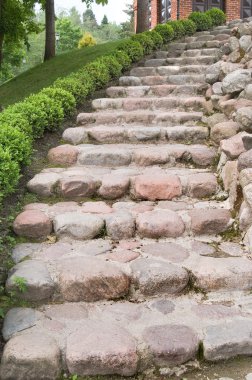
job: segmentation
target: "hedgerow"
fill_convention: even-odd
[[[49,87],[44,89],[37,94],[33,94],[23,101],[8,107],[0,114],[0,204],[4,197],[14,191],[19,179],[22,166],[28,164],[32,153],[32,144],[34,139],[41,138],[45,131],[55,131],[60,127],[64,119],[72,115],[76,109],[76,106],[89,97],[94,91],[104,87],[113,79],[118,78],[122,72],[129,69],[132,63],[138,62],[143,58],[144,54],[148,54],[175,39],[194,34],[196,30],[206,30],[215,25],[219,25],[225,22],[225,14],[215,8],[205,13],[194,12],[190,15],[188,20],[170,21],[165,24],[157,25],[154,30],[142,33],[120,43],[116,50],[112,54],[101,57],[86,65],[81,69],[64,78],[59,78]]]

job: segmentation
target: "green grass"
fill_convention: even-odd
[[[57,78],[66,76],[76,71],[97,58],[105,54],[109,54],[120,44],[122,40],[119,40],[97,45],[92,47],[88,47],[84,49],[79,49],[56,56],[54,59],[37,66],[25,72],[0,86],[0,105],[4,106],[4,107],[22,100],[32,93],[36,93],[43,88],[51,85]]]

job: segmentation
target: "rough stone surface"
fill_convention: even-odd
[[[33,332],[28,332],[14,337],[6,344],[3,355],[0,372],[1,378],[3,380],[51,380],[55,380],[60,374],[61,369],[60,358],[60,351],[55,341],[51,337],[47,336],[43,333]]]
[[[134,236],[135,232],[135,219],[130,213],[121,211],[121,212],[114,213],[106,217],[106,228],[108,236],[114,240],[117,240],[128,239]]]
[[[104,220],[97,216],[89,214],[85,214],[78,212],[74,213],[68,212],[70,213],[65,213],[58,215],[54,218],[54,230],[57,236],[70,236],[77,239],[87,240],[95,237],[100,234],[104,226]]]
[[[217,326],[212,326],[207,328],[205,338],[203,341],[204,346],[205,358],[210,361],[216,361],[234,357],[240,355],[251,355],[252,349],[252,321],[248,320],[236,320],[232,322],[228,322]]]
[[[241,154],[238,159],[238,171],[242,171],[243,169],[252,168],[252,149],[248,150],[248,151]]]
[[[52,231],[52,224],[49,218],[46,214],[37,210],[29,210],[25,211],[18,215],[14,222],[13,227],[15,233],[19,236],[23,236],[29,238],[43,238],[49,235]]]
[[[197,235],[206,234],[217,234],[225,231],[228,227],[230,223],[231,215],[229,211],[224,209],[208,209],[203,212],[200,210],[193,210],[189,212],[191,219],[191,228],[193,233]]]
[[[156,295],[167,294],[179,294],[187,285],[189,280],[189,276],[186,270],[178,267],[172,264],[162,262],[155,260],[139,259],[130,264],[133,271],[134,282],[137,288],[142,294],[150,296]]]
[[[247,131],[248,132],[252,132],[252,111],[251,107],[242,107],[237,110],[236,117],[236,121],[242,125],[243,129]]]
[[[243,142],[243,136],[247,133],[241,132],[236,135],[225,140],[222,140],[220,144],[221,149],[229,158],[234,159],[238,157],[241,153],[245,152],[245,148]]]
[[[250,83],[251,81],[251,72],[248,70],[240,69],[232,72],[227,75],[224,79],[222,83],[222,88],[224,93],[227,94],[232,94],[238,92],[240,92],[245,89],[246,85]]]
[[[175,325],[164,325],[162,326],[157,326],[148,328],[144,331],[143,336],[146,343],[149,351],[153,358],[153,363],[158,366],[162,367],[179,365],[196,358],[196,356],[199,344],[199,339],[193,330],[185,326]]]
[[[133,337],[127,331],[113,323],[109,322],[103,322],[86,320],[80,331],[76,331],[69,337],[67,341],[66,360],[69,371],[80,376],[93,375],[111,375],[115,374],[125,376],[130,376],[135,374],[137,370],[138,359],[136,343]]]
[[[77,257],[78,258],[65,259],[59,262],[57,266],[57,269],[59,277],[58,284],[62,298],[66,301],[73,302],[83,301],[90,302],[106,299],[116,299],[127,295],[129,288],[129,279],[125,273],[124,273],[113,264],[95,258]]]
[[[54,291],[55,286],[46,266],[44,263],[36,260],[28,260],[23,262],[22,262],[13,267],[9,274],[8,279],[6,283],[6,287],[8,291],[16,291],[21,298],[31,301],[39,301],[49,299],[52,295]],[[25,283],[25,291],[20,291],[18,286],[17,279],[22,278]]]
[[[188,185],[189,195],[192,197],[198,198],[202,198],[207,197],[213,195],[217,190],[217,186],[218,188],[216,177],[212,174],[204,173],[199,174],[191,175],[188,180]]]
[[[2,332],[3,337],[5,341],[8,341],[14,335],[19,332],[23,331],[32,327],[36,325],[37,321],[41,318],[42,318],[42,314],[37,311],[33,309],[27,308],[14,308],[10,310],[9,310],[5,317]]]
[[[135,179],[133,187],[133,192],[134,196],[138,199],[157,200],[170,200],[182,194],[182,187],[180,181],[178,177],[174,175],[159,175],[154,177],[154,179],[152,175],[142,175],[144,176],[139,176]]]
[[[137,229],[141,237],[157,238],[164,237],[177,237],[182,235],[185,229],[184,223],[181,218],[176,212],[169,210],[165,211],[162,210],[158,211],[153,211],[147,212],[139,215],[136,221]]]
[[[237,122],[230,121],[226,122],[218,123],[211,128],[211,139],[218,144],[219,144],[221,140],[230,138],[238,133],[240,128],[239,124]]]
[[[78,154],[78,150],[76,147],[69,145],[62,145],[57,147],[50,150],[48,154],[48,158],[49,162],[58,165],[64,165],[68,166],[72,165],[76,162]]]

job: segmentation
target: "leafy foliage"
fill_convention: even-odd
[[[149,54],[153,51],[154,47],[154,43],[152,39],[149,35],[149,34],[145,32],[143,33],[137,34],[132,37],[132,40],[135,41],[139,42],[143,48],[145,54]]]
[[[16,162],[20,164],[28,164],[32,151],[32,141],[30,137],[23,132],[16,128],[9,127],[7,124],[2,124],[0,130],[0,145],[4,150],[7,149],[10,154],[12,159]]]
[[[116,50],[114,54],[114,55],[117,60],[122,66],[122,70],[126,71],[126,70],[130,68],[132,62],[128,54],[125,52],[121,50]]]
[[[97,43],[95,39],[91,34],[92,33],[86,32],[85,32],[80,40],[78,44],[78,48],[80,48],[78,49],[90,46],[95,46]]]
[[[19,179],[20,175],[20,170],[18,162],[14,161],[12,158],[11,154],[8,149],[6,151],[0,144],[0,201],[6,196],[12,192],[14,191]]]
[[[164,43],[168,43],[174,39],[175,34],[173,29],[170,25],[166,24],[159,24],[154,28],[154,32],[155,31],[160,34],[163,39]]]
[[[185,34],[189,36],[193,35],[196,31],[197,29],[196,25],[193,21],[188,19],[183,19],[185,20],[181,20],[181,22],[184,28],[185,32]]]
[[[205,13],[210,17],[212,21],[212,25],[214,26],[218,26],[224,24],[226,21],[226,17],[225,13],[221,10],[216,8],[213,8],[209,10]]]
[[[178,21],[168,21],[167,25],[171,26],[174,32],[174,37],[175,39],[179,39],[183,37],[185,34],[185,30],[183,24],[180,20],[176,20]]]
[[[193,21],[196,25],[197,31],[204,31],[210,29],[212,26],[212,20],[210,16],[208,14],[200,12],[193,12],[189,15],[189,19]]]
[[[140,60],[143,56],[144,55],[144,51],[141,45],[138,41],[127,40],[127,41],[121,43],[117,49],[117,50],[125,52],[130,58],[132,62],[136,62]]]
[[[80,27],[78,27],[74,26],[70,20],[66,18],[61,18],[63,19],[58,19],[56,23],[56,31],[59,35],[59,42],[57,47],[58,51],[67,51],[72,50],[78,47],[78,43],[82,35],[82,33]]]

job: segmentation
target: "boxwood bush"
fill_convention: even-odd
[[[122,72],[122,66],[117,59],[117,58],[111,55],[107,55],[99,59],[100,62],[104,64],[105,64],[108,69],[110,77],[110,79],[114,79],[119,78]]]
[[[174,32],[173,28],[170,25],[166,24],[159,24],[154,28],[154,32],[155,31],[160,34],[163,39],[164,43],[168,43],[173,40],[175,35]]]
[[[212,25],[214,26],[218,26],[224,24],[226,21],[226,17],[225,13],[221,10],[216,8],[213,8],[209,10],[205,13],[210,17],[212,21]]]
[[[145,32],[143,33],[137,34],[132,37],[132,40],[140,43],[144,50],[144,54],[149,54],[153,51],[154,47],[154,43],[152,39],[149,35],[149,34]]]
[[[122,66],[122,70],[124,71],[128,70],[131,66],[132,61],[131,60],[129,56],[126,52],[122,51],[116,50],[114,54],[114,55],[117,60]]]
[[[175,21],[168,21],[167,25],[171,26],[173,28],[174,34],[174,39],[179,39],[183,37],[186,33],[183,25],[181,21],[179,20]]]
[[[212,26],[212,20],[210,16],[208,14],[200,12],[193,12],[189,15],[189,19],[193,21],[196,25],[197,32],[198,31],[205,31],[211,28]]]
[[[131,62],[135,62],[140,61],[143,57],[144,56],[144,52],[143,48],[139,42],[138,41],[128,40],[123,42],[117,47],[118,52],[119,51],[122,51],[126,53],[129,57],[131,60]]]
[[[7,149],[10,154],[12,159],[16,162],[20,164],[28,164],[32,151],[32,139],[28,135],[21,131],[17,128],[13,128],[7,125],[3,124],[0,129],[0,145],[4,150]]]
[[[41,91],[40,90],[40,94],[45,95],[56,101],[60,103],[65,117],[67,117],[71,116],[76,108],[76,102],[74,96],[68,91],[64,89],[60,88],[47,87]]]
[[[193,35],[196,31],[197,29],[196,25],[193,21],[188,19],[183,19],[185,20],[181,20],[181,22],[183,26],[185,31],[185,35],[189,36]]]
[[[162,47],[164,42],[162,37],[157,31],[153,30],[151,31],[145,32],[145,34],[148,34],[151,38],[152,39],[154,44],[153,49],[156,50]]]
[[[18,163],[19,162],[14,161],[8,149],[4,149],[0,144],[0,200],[1,202],[4,198],[6,196],[15,190],[15,188],[19,180],[20,176],[20,167]]]

